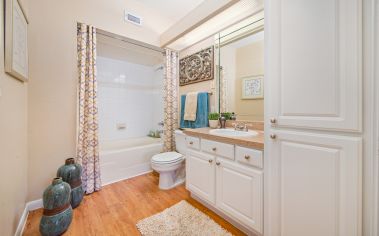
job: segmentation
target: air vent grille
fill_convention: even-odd
[[[142,19],[134,14],[133,14],[129,12],[125,11],[125,21],[141,26],[142,24]]]

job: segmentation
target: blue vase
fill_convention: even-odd
[[[76,208],[81,202],[83,198],[84,192],[82,185],[81,179],[82,169],[81,165],[76,163],[75,162],[74,158],[69,158],[65,160],[65,165],[61,166],[58,170],[57,173],[57,177],[62,177],[63,181],[69,184],[71,188],[71,204],[72,208]]]
[[[44,191],[43,196],[43,204],[44,208],[43,215],[40,222],[40,231],[43,236],[55,236],[60,235],[65,232],[68,228],[72,220],[72,208],[70,204],[70,199],[71,189],[69,185],[62,180],[62,178],[54,178],[51,185]]]

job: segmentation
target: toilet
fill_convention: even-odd
[[[183,183],[185,181],[184,164],[186,149],[185,139],[186,135],[180,130],[176,130],[175,132],[176,150],[179,152],[167,152],[154,155],[151,159],[151,163],[152,169],[156,171],[160,174],[159,177],[159,188],[165,190],[173,188],[178,185]]]

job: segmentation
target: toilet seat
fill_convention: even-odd
[[[183,160],[183,155],[179,153],[175,152],[167,152],[163,153],[157,154],[152,157],[151,162],[157,164],[173,164],[179,162]]]

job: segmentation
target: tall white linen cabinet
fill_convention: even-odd
[[[266,49],[265,68],[265,132],[266,138],[265,147],[264,170],[265,175],[264,236],[362,236],[362,226],[362,0],[265,0],[265,45]]]

